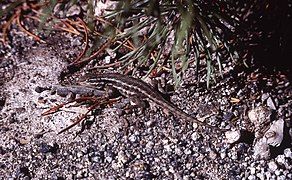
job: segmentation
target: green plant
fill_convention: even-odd
[[[147,71],[146,76],[153,72],[158,72],[162,69],[167,69],[172,72],[175,84],[175,87],[179,86],[182,77],[190,63],[195,63],[196,72],[205,67],[207,87],[209,87],[211,80],[215,81],[218,73],[222,74],[222,69],[221,64],[223,55],[229,54],[232,59],[232,46],[230,41],[238,23],[235,17],[234,8],[232,8],[232,1],[220,0],[222,1],[186,0],[131,0],[117,1],[116,7],[112,9],[108,9],[106,15],[102,17],[94,17],[94,0],[87,1],[87,11],[80,14],[84,19],[77,22],[57,16],[58,11],[66,12],[69,8],[78,3],[82,4],[86,4],[86,2],[79,2],[72,0],[61,2],[54,0],[50,0],[41,2],[35,1],[28,2],[28,7],[24,1],[19,1],[8,6],[0,13],[0,17],[2,17],[15,7],[19,9],[35,8],[41,11],[36,15],[39,20],[39,32],[43,29],[54,30],[56,23],[63,23],[62,30],[75,33],[79,35],[85,31],[86,46],[83,53],[72,63],[76,65],[85,63],[94,58],[107,47],[111,46],[116,52],[123,48],[121,57],[117,60],[121,70],[130,67],[134,70],[143,65]],[[12,16],[5,27],[3,42],[5,38],[9,26],[14,18],[21,17],[19,16]],[[101,21],[103,25],[100,32],[97,29],[95,21]],[[93,43],[92,47],[88,47],[89,39]],[[34,36],[36,40],[38,37],[33,34],[26,31],[27,34]],[[106,46],[101,46],[105,40],[107,41]],[[75,24],[80,22],[82,27]],[[74,23],[75,28],[69,24]],[[21,10],[19,14],[23,14]]]
[[[115,40],[123,41],[130,38],[134,43],[134,49],[130,51],[119,59],[123,65],[122,68],[126,67],[131,63],[136,62],[137,66],[151,64],[147,75],[155,68],[167,58],[170,60],[171,67],[176,87],[180,84],[181,77],[188,66],[192,59],[194,59],[198,70],[200,66],[200,61],[204,60],[207,74],[207,87],[209,87],[209,83],[211,79],[215,80],[214,72],[218,69],[221,74],[221,56],[220,51],[225,48],[229,52],[232,57],[227,36],[233,31],[238,23],[231,17],[232,13],[229,9],[229,5],[227,1],[220,1],[212,2],[200,0],[195,1],[187,0],[183,1],[177,0],[170,1],[156,0],[129,0],[118,2],[116,8],[103,18],[113,23],[121,31],[116,31]]]

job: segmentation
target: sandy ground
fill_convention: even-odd
[[[37,87],[44,87],[60,84],[59,77],[67,64],[57,50],[47,45],[35,45],[24,50],[21,56],[8,54],[4,60],[10,60],[13,65],[13,75],[6,79],[1,87],[5,103],[2,108],[0,124],[1,128],[0,143],[0,173],[3,178],[46,179],[74,179],[78,178],[95,179],[149,179],[153,178],[162,179],[196,179],[200,178],[217,179],[269,179],[292,179],[291,168],[291,138],[289,131],[291,108],[291,89],[290,84],[285,75],[280,73],[273,75],[265,75],[259,71],[254,74],[233,71],[231,67],[225,74],[227,78],[209,91],[199,88],[183,86],[171,97],[171,101],[190,114],[194,113],[199,117],[207,116],[206,121],[222,127],[230,128],[229,124],[233,124],[236,130],[241,130],[241,138],[235,142],[231,139],[236,138],[237,134],[229,136],[204,127],[199,127],[193,122],[183,126],[180,120],[158,108],[151,106],[142,113],[138,110],[130,113],[123,113],[118,104],[101,110],[98,116],[90,116],[91,126],[80,134],[75,134],[81,129],[80,125],[58,135],[59,131],[71,124],[74,119],[86,110],[85,106],[66,108],[59,112],[46,116],[40,114],[57,104],[68,101],[69,97],[62,97],[47,91],[37,92]],[[261,133],[257,128],[264,127],[259,124],[250,122],[247,112],[261,106],[267,107],[274,117],[264,117],[268,127],[278,119],[282,119],[284,123],[284,141],[277,147],[257,143]],[[185,85],[193,81],[190,70],[184,81]],[[230,103],[231,96],[240,99],[240,103]],[[255,74],[259,76],[256,82],[253,78]],[[262,150],[258,153],[265,153],[256,155],[257,148]]]

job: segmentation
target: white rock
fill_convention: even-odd
[[[250,168],[250,172],[253,176],[256,172],[256,169],[253,167]]]
[[[277,165],[274,161],[272,161],[268,163],[268,167],[273,173],[276,169],[277,171],[278,166]]]
[[[195,141],[199,140],[200,136],[199,133],[195,132],[193,133],[192,133],[191,137],[193,141]]]
[[[275,169],[275,175],[280,176],[281,175],[281,171],[277,169],[276,171]]]
[[[265,94],[262,94],[261,99],[263,103],[269,96],[269,94],[267,93],[263,93]]]
[[[256,175],[260,180],[264,180],[265,178],[263,173],[257,173]]]
[[[182,152],[180,148],[175,148],[175,154],[179,155],[180,157],[182,154]]]
[[[137,138],[133,133],[129,138],[130,141],[132,142],[136,142]]]
[[[111,163],[112,162],[112,158],[109,156],[108,156],[104,159],[108,162]]]
[[[284,165],[286,164],[285,161],[285,156],[283,155],[279,155],[276,157],[276,161],[279,163],[277,164]]]
[[[256,178],[256,176],[254,175],[250,175],[249,177],[248,175],[248,180],[255,180]]]
[[[101,1],[97,1],[95,0],[95,3],[92,4],[96,5],[94,7],[94,16],[102,16],[109,13],[111,11],[107,11],[104,9],[114,9],[116,6],[117,2],[113,1],[105,1],[105,3],[104,3]]]
[[[212,160],[216,159],[217,155],[215,152],[211,150],[209,154],[209,156]]]
[[[267,106],[271,109],[276,110],[276,106],[272,98],[270,96],[267,100]]]
[[[221,152],[220,154],[220,158],[223,159],[226,157],[226,152]]]
[[[272,125],[271,125],[269,129],[265,134],[265,138],[267,138],[267,143],[272,146],[276,146],[276,147],[280,145],[283,139],[284,120],[283,119],[279,119],[281,120],[274,121]]]
[[[111,57],[110,56],[106,56],[104,60],[105,63],[108,64],[111,62]]]
[[[164,144],[164,148],[167,152],[171,152],[172,150],[172,148],[170,144],[166,144],[165,146]]]
[[[117,156],[117,159],[118,163],[122,165],[127,162],[128,158],[127,157],[123,151],[120,151]]]
[[[284,154],[286,158],[288,158],[292,159],[292,152],[290,148],[288,148],[284,150]]]
[[[261,106],[258,107],[248,112],[248,116],[251,121],[255,126],[256,128],[260,128],[263,124],[265,124],[270,121],[270,118],[271,112],[268,108]]]
[[[270,151],[269,146],[267,143],[267,139],[265,138],[261,138],[263,139],[260,139],[255,143],[254,148],[254,154],[255,158],[267,159],[270,155]]]
[[[230,144],[234,143],[234,142],[238,141],[241,135],[239,130],[235,131],[229,131],[225,132],[226,142]]]
[[[271,114],[270,110],[267,108],[263,106],[258,106],[260,107],[257,107],[253,109],[250,111],[249,111],[248,115],[249,119],[253,122],[260,120],[264,119],[262,120],[265,120],[267,117],[268,119]]]
[[[193,152],[188,148],[184,150],[184,154],[189,155]]]
[[[266,171],[265,173],[265,177],[267,177],[264,179],[271,179],[271,175],[272,176],[270,171]]]
[[[277,177],[277,180],[285,180],[289,178],[287,178],[283,175],[281,175]]]

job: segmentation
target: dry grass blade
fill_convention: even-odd
[[[89,61],[100,54],[100,53],[104,51],[106,47],[107,48],[113,41],[113,38],[110,39],[98,50],[89,57],[85,58],[82,60],[75,63],[70,63],[69,66],[75,65],[79,65],[83,63],[85,63]]]
[[[3,34],[3,38],[1,39],[3,39],[3,43],[6,44],[7,44],[7,33],[10,26],[17,17],[19,15],[15,14],[12,16],[11,17],[8,21],[8,22],[5,23],[3,29],[2,30]]]
[[[28,34],[28,35],[33,37],[36,41],[39,41],[43,43],[47,43],[46,42],[36,35],[32,33],[26,29],[22,26],[20,18],[21,16],[21,10],[20,10],[16,12],[17,16],[16,15],[16,20],[17,24],[24,33]]]
[[[91,106],[90,107],[85,113],[80,116],[78,116],[76,121],[72,124],[67,127],[59,132],[57,133],[60,134],[70,129],[78,124],[87,117],[88,114],[99,106],[102,105],[106,104],[110,104],[116,101],[116,99],[112,99],[112,100],[105,98],[101,97],[101,98],[96,99],[94,104]]]
[[[85,48],[83,50],[73,62],[73,64],[77,63],[82,57],[84,55],[88,48],[88,32],[87,27],[85,23],[82,19],[78,18],[78,19],[81,23],[83,26],[83,28],[85,32]]]
[[[65,27],[60,26],[62,25],[56,24],[54,27],[54,29],[60,29],[60,30],[68,32],[73,34],[80,35],[80,32],[69,23],[68,24],[67,20],[60,20],[63,25],[64,23]],[[70,22],[72,22],[71,20]]]
[[[63,103],[62,103],[59,105],[57,105],[42,113],[41,115],[44,116],[55,113],[55,112],[60,111],[58,110],[68,104],[75,102],[80,102],[89,101],[94,102],[92,101],[97,101],[97,99],[92,97],[82,97],[80,98],[71,100],[67,102]]]
[[[60,134],[70,129],[78,124],[83,120],[84,120],[89,113],[98,106],[101,104],[98,102],[96,103],[89,108],[86,112],[87,113],[82,114],[81,116],[77,117],[77,120],[72,124],[67,127],[59,132],[57,133]]]

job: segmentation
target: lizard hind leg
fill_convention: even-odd
[[[126,108],[129,110],[139,110],[134,112],[138,112],[140,114],[144,113],[145,109],[150,106],[149,105],[145,100],[140,98],[137,96],[131,96],[133,97],[129,97],[130,101],[129,106]]]
[[[109,98],[116,98],[122,95],[119,90],[118,90],[111,85],[110,84],[106,84],[104,88],[105,92],[104,97]]]

